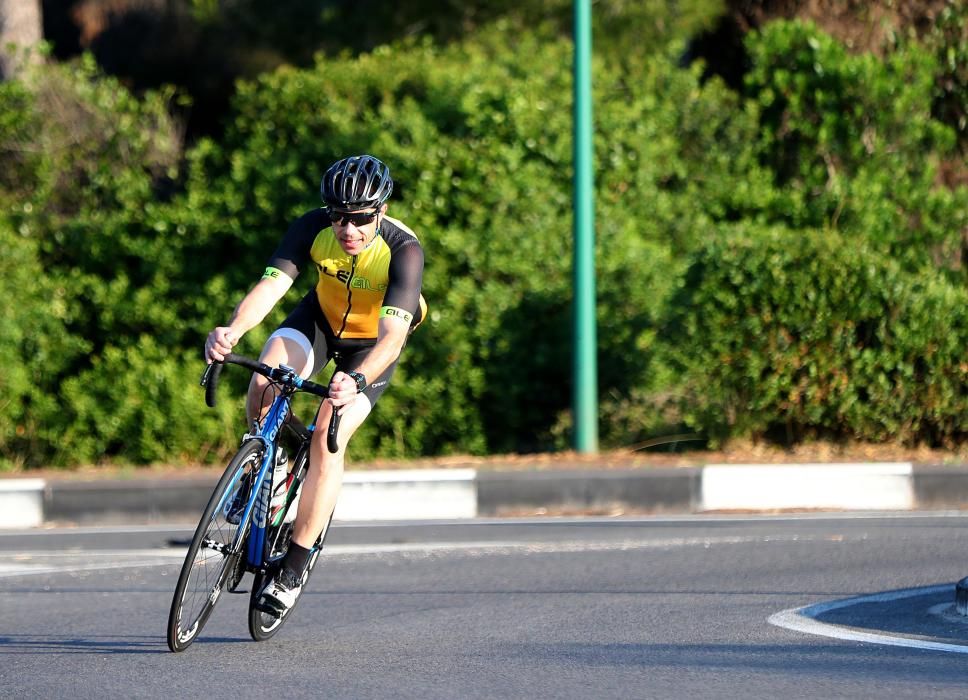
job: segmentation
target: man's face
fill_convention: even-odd
[[[344,252],[350,255],[356,255],[363,251],[375,236],[382,215],[386,210],[386,204],[377,209],[350,210],[346,211],[330,209],[329,211],[334,233]]]

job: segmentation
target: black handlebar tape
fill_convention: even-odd
[[[221,362],[213,362],[207,366],[200,383],[205,387],[205,395],[206,405],[211,408],[216,407],[216,392],[219,376],[224,366]]]
[[[214,362],[208,366],[203,374],[200,384],[206,388],[206,404],[210,407],[215,407],[216,401],[216,390],[219,376],[225,363],[233,363],[244,367],[270,378],[272,370],[269,366],[241,355],[231,353],[224,356],[223,362]],[[341,418],[334,407],[327,433],[327,446],[330,453],[336,453],[339,448],[337,438],[338,429]],[[328,388],[314,382],[304,381],[300,389],[324,398],[328,397]]]
[[[256,361],[244,356],[231,353],[225,355],[224,362],[233,363],[251,370],[264,376],[269,377],[272,370],[269,366],[261,362]]]
[[[328,387],[305,379],[300,386],[300,390],[306,392],[316,395],[322,398],[328,398],[329,394]]]
[[[216,405],[218,380],[226,362],[237,364],[243,366],[267,376],[270,370],[269,366],[251,360],[243,356],[230,353],[224,356],[223,361],[215,361],[208,365],[201,378],[200,385],[205,387],[206,391],[205,396],[207,406],[213,409]]]
[[[333,407],[331,418],[327,434],[327,447],[330,453],[335,454],[339,448],[337,436],[339,425],[341,418],[337,411],[337,407]]]

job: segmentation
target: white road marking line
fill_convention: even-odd
[[[66,535],[107,534],[152,533],[158,532],[185,533],[192,534],[195,530],[195,525],[163,524],[159,525],[130,525],[108,526],[68,526],[13,530],[0,530],[0,539],[7,537],[38,536],[62,536]]]
[[[561,516],[540,515],[516,518],[480,517],[472,519],[449,519],[388,521],[356,521],[334,522],[333,527],[341,530],[452,525],[477,526],[562,525],[597,523],[631,524],[644,523],[762,522],[862,520],[960,519],[968,518],[968,511],[943,510],[939,511],[895,512],[819,512],[756,514],[717,513],[670,515]],[[0,538],[30,536],[134,533],[144,532],[194,533],[195,524],[171,523],[173,524],[118,526],[90,526],[39,528],[16,530],[0,530]]]
[[[24,567],[20,570],[12,568],[0,569],[0,579],[22,576],[43,575],[84,572],[89,571],[100,571],[112,569],[135,568],[143,568],[167,565],[172,562],[166,561],[137,561],[133,562],[124,562],[78,565],[62,567]]]
[[[726,545],[752,543],[823,541],[840,542],[845,540],[844,536],[758,535],[747,536],[693,537],[670,538],[651,540],[587,541],[536,542],[498,541],[381,544],[375,545],[336,545],[324,547],[323,555],[355,555],[399,553],[478,552],[503,553],[574,553],[588,551],[619,551],[681,547]],[[855,539],[867,539],[862,535]]]
[[[856,641],[876,644],[963,654],[968,654],[968,645],[961,645],[866,632],[843,626],[818,621],[814,618],[830,611],[865,603],[889,602],[914,597],[931,595],[947,591],[953,592],[954,586],[949,584],[908,589],[856,597],[785,610],[770,616],[767,622],[779,627],[804,633],[849,641]]]
[[[753,543],[794,542],[826,542],[837,544],[853,539],[865,539],[865,535],[852,538],[836,535],[803,536],[799,535],[743,536],[667,538],[647,541],[624,540],[611,542],[603,541],[523,542],[497,541],[375,544],[371,545],[329,545],[323,549],[322,554],[329,557],[397,554],[430,556],[441,553],[462,553],[471,555],[571,553],[655,549],[702,546],[707,548],[715,546]],[[81,551],[77,550],[42,552],[13,552],[0,554],[0,579],[18,576],[96,571],[106,569],[151,567],[179,564],[186,556],[187,548],[178,547],[167,549],[110,550]],[[82,563],[55,565],[56,560],[87,560]],[[131,557],[133,561],[102,561]],[[92,563],[89,559],[101,559],[102,563]]]

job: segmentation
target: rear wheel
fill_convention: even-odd
[[[248,618],[250,635],[256,641],[265,641],[276,634],[295,609],[295,605],[280,616],[261,607],[259,603],[263,590],[279,570],[282,559],[288,549],[292,536],[292,524],[298,504],[297,496],[308,467],[306,451],[302,449],[292,471],[294,478],[286,504],[280,511],[280,515],[267,533],[267,563],[263,570],[256,573],[251,592]],[[314,547],[302,579],[302,588],[303,592],[318,559],[324,540],[329,528],[328,522]]]
[[[169,648],[174,652],[182,651],[192,644],[207,621],[225,587],[232,590],[237,586],[245,569],[245,536],[239,537],[239,522],[251,492],[252,485],[262,463],[264,446],[260,440],[252,440],[245,443],[231,461],[216,487],[205,509],[188,550],[173,597],[168,623],[167,638]]]

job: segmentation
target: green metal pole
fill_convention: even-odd
[[[574,331],[573,335],[574,359],[574,448],[583,453],[598,452],[597,362],[594,209],[592,119],[591,70],[591,0],[574,0],[574,169]]]

